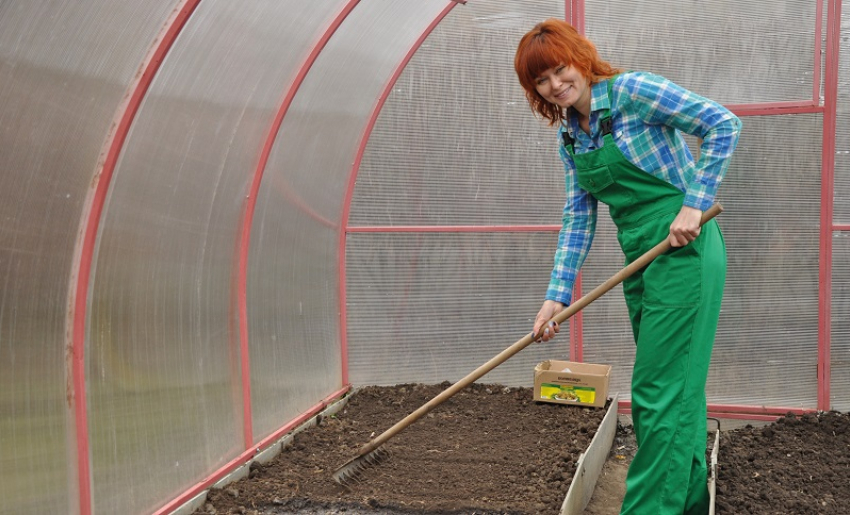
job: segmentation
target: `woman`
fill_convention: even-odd
[[[553,270],[545,301],[534,321],[533,333],[547,342],[560,328],[547,322],[571,302],[573,283],[591,245],[596,223],[597,200],[608,205],[627,264],[667,237],[674,248],[625,281],[623,287],[637,349],[632,380],[632,411],[638,450],[628,472],[622,514],[704,514],[708,512],[705,387],[725,279],[726,257],[722,236],[714,220],[700,228],[701,213],[711,206],[740,133],[740,120],[720,105],[686,90],[657,75],[638,72],[621,73],[599,57],[594,45],[564,21],[551,19],[537,25],[521,39],[515,58],[515,68],[532,109],[559,129],[560,155],[566,170],[566,201]],[[698,136],[702,141],[699,161],[695,162],[680,132]]]

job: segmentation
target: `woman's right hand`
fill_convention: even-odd
[[[538,342],[553,339],[560,329],[559,325],[553,321],[545,328],[541,335],[541,329],[558,313],[564,309],[564,305],[558,301],[546,300],[535,318],[532,335],[536,337],[534,341]]]

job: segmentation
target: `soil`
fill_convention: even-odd
[[[790,413],[774,422],[756,427],[749,425],[733,430],[721,431],[718,460],[715,511],[716,515],[742,515],[747,514],[770,515],[845,515],[850,512],[850,413],[822,412],[796,416]],[[585,515],[617,515],[625,492],[625,479],[628,466],[637,448],[631,426],[620,426],[608,459],[603,468]],[[708,451],[713,447],[715,424],[709,423],[711,431],[707,443]]]
[[[253,464],[249,477],[209,492],[206,505],[195,513],[278,515],[294,513],[305,514],[515,514],[558,514],[569,487],[580,455],[587,449],[607,409],[534,402],[531,389],[477,384],[465,388],[381,446],[392,454],[380,464],[367,468],[359,477],[360,481],[343,488],[331,478],[336,468],[355,456],[363,445],[450,386],[449,382],[438,385],[407,384],[390,387],[366,387],[355,392],[339,415],[321,418],[318,425],[296,435],[293,444],[267,465]]]
[[[822,412],[796,416],[790,413],[769,425],[757,428],[752,426],[721,433],[718,463],[716,511],[718,515],[739,514],[791,514],[795,515],[822,514],[844,515],[850,512],[850,413]]]
[[[321,419],[317,426],[296,435],[294,443],[267,465],[252,464],[250,476],[219,490],[210,490],[206,505],[196,514],[321,515],[463,514],[468,515],[557,514],[571,482],[578,457],[587,448],[606,410],[533,402],[531,389],[472,384],[383,445],[392,455],[383,462],[364,471],[358,482],[344,488],[330,478],[335,468],[356,455],[359,448],[450,385],[401,385],[393,387],[368,387],[354,393],[342,413]],[[790,413],[770,425],[750,426],[721,432],[716,499],[716,514],[802,515],[850,513],[850,413],[822,412],[796,416]],[[620,426],[585,515],[617,515],[624,492],[625,475],[637,446],[630,426]]]

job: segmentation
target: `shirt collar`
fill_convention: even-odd
[[[608,80],[604,80],[591,85],[591,125],[593,128],[595,120],[598,118],[598,112],[606,109],[610,109],[611,105],[608,95]],[[569,116],[566,126],[562,125],[560,132],[567,132],[571,138],[576,139],[580,129],[576,116]]]
[[[608,95],[608,80],[603,80],[592,85],[591,90],[591,112],[598,111],[604,109],[610,109],[610,101]]]

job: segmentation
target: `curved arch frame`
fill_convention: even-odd
[[[358,3],[361,0],[349,0],[325,30],[300,67],[277,112],[263,146],[245,205],[238,255],[238,282],[236,291],[239,314],[239,329],[241,356],[241,369],[243,384],[243,407],[245,448],[250,449],[253,445],[250,378],[250,362],[247,311],[247,273],[251,231],[256,204],[261,182],[273,147],[285,117],[295,96],[318,56],[332,36]]]
[[[75,246],[69,286],[66,320],[66,356],[67,398],[74,415],[74,438],[77,466],[79,512],[83,515],[89,515],[92,511],[91,469],[89,451],[85,366],[85,350],[87,306],[94,253],[103,210],[117,162],[129,132],[141,104],[165,56],[201,0],[182,0],[167,19],[138,70],[134,80],[129,86],[123,102],[117,108],[114,122],[105,140],[81,214],[81,223]]]
[[[340,257],[342,381],[343,387],[318,403],[312,408],[262,440],[254,443],[250,431],[251,410],[250,405],[250,369],[247,320],[247,269],[250,244],[250,231],[259,190],[268,160],[285,116],[298,90],[316,59],[334,33],[360,0],[350,0],[332,22],[306,58],[283,100],[262,149],[246,203],[242,223],[242,233],[239,241],[236,300],[239,311],[241,368],[243,387],[243,414],[246,426],[246,450],[233,460],[156,511],[154,515],[165,515],[188,501],[232,471],[248,462],[260,451],[324,409],[348,391],[345,326],[345,292],[344,253],[345,231],[356,174],[371,131],[383,105],[398,77],[412,56],[433,29],[457,3],[465,3],[465,0],[448,0],[449,4],[426,29],[407,53],[377,100],[375,108],[367,123],[351,173],[340,225],[341,243]],[[319,220],[328,224],[333,222]]]

